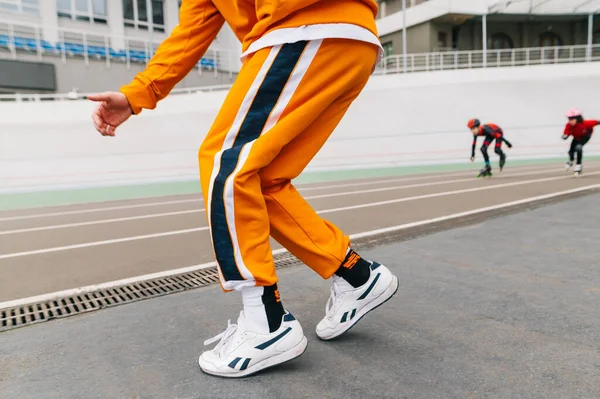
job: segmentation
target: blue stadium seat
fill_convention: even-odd
[[[214,68],[216,65],[215,61],[213,59],[203,58],[202,58],[200,62],[200,64],[201,66]]]
[[[45,40],[42,40],[41,43],[41,47],[45,50],[50,50],[54,51],[56,49],[54,45],[53,45],[49,42]]]
[[[82,44],[72,43],[61,43],[59,42],[54,45],[46,40],[40,40],[39,45],[42,49],[49,51],[61,52],[64,50],[70,56],[82,56],[86,53],[86,49]],[[103,46],[91,45],[87,47],[87,55],[99,58],[105,58],[109,54],[111,58],[125,60],[127,56],[127,50],[116,50],[112,48],[107,49]],[[14,37],[14,45],[17,50],[37,51],[38,46],[38,41],[34,39],[22,37]],[[129,50],[129,59],[134,62],[146,62],[147,56],[146,51],[133,50]],[[196,67],[216,68],[217,64],[216,60],[209,58],[202,58]],[[11,44],[11,38],[7,35],[0,35],[0,47],[9,48]]]
[[[100,57],[106,57],[107,53],[107,49],[105,47],[97,46],[88,46],[87,51],[88,51],[88,55]]]
[[[111,57],[119,59],[119,58],[124,59],[126,58],[126,51],[124,50],[120,50],[118,51],[114,49],[110,48],[109,52]]]
[[[130,60],[135,61],[145,61],[146,59],[146,53],[142,51],[131,50],[129,53]]]
[[[65,49],[66,51],[75,55],[83,55],[85,50],[84,46],[80,44],[66,43],[65,44]]]

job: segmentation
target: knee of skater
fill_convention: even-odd
[[[580,145],[576,145],[575,150],[578,151],[582,151],[583,146],[579,144]]]
[[[502,152],[500,148],[498,147],[495,148],[495,153],[500,155],[501,153],[502,155]]]
[[[486,145],[483,145],[481,148],[481,152],[486,152],[488,148]]]

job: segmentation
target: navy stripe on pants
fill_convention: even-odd
[[[244,280],[236,264],[232,240],[227,222],[224,198],[225,183],[237,167],[241,151],[244,145],[259,138],[269,116],[276,104],[291,74],[308,42],[302,41],[283,45],[275,59],[257,93],[242,124],[232,147],[224,151],[221,158],[219,171],[213,183],[213,188],[211,200],[211,230],[216,259],[224,279],[228,281],[235,280]],[[232,219],[230,223],[236,223]]]

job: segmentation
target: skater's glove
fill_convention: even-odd
[[[566,140],[568,137],[568,135],[564,134],[561,136],[563,140]]]

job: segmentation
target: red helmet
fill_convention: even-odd
[[[474,119],[469,120],[467,125],[469,129],[470,129],[481,126],[480,125],[480,121],[478,119],[474,118]]]

